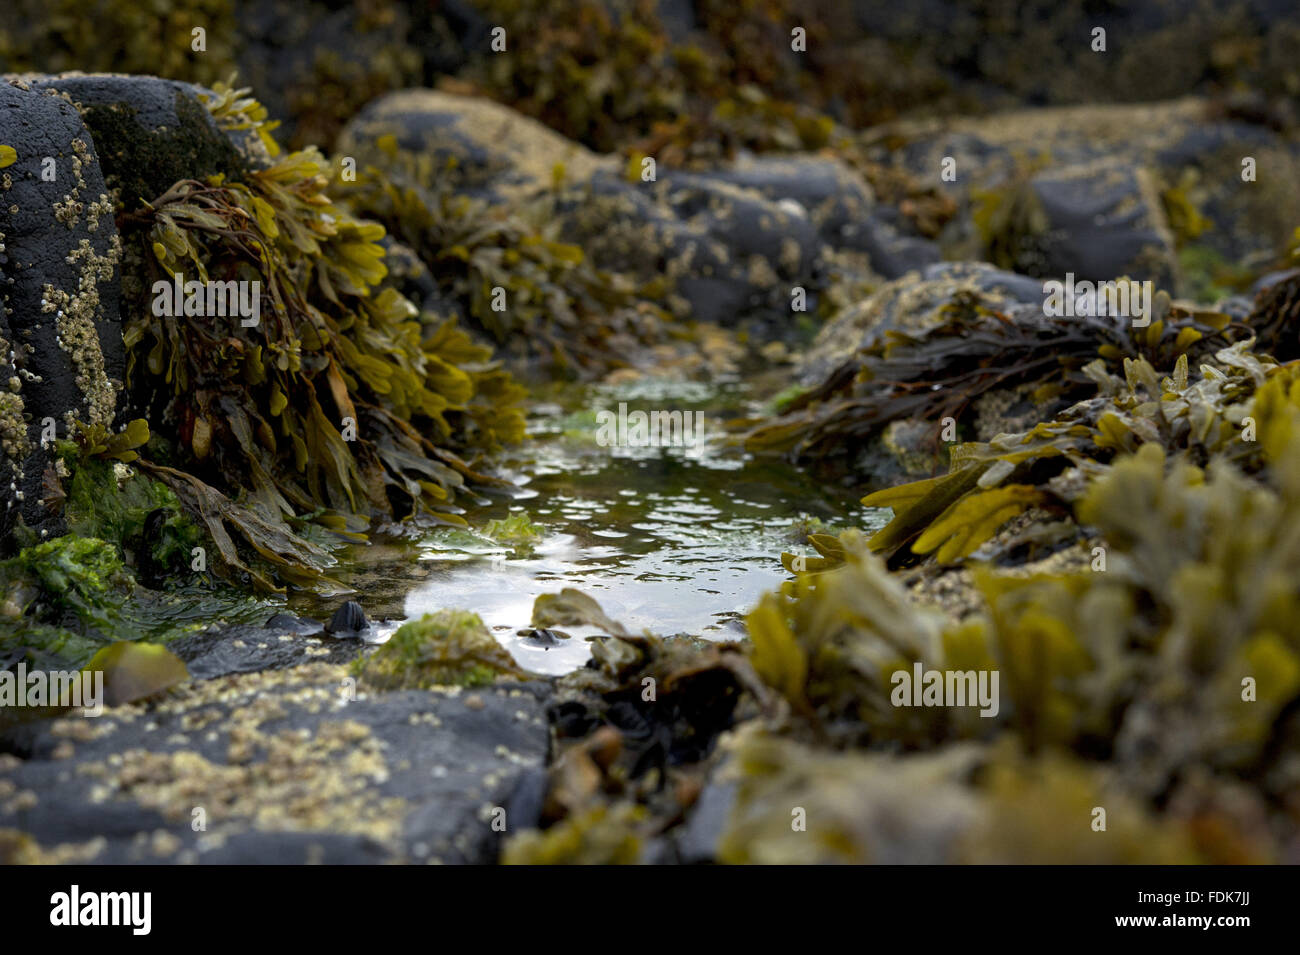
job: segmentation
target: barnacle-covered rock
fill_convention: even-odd
[[[98,720],[74,715],[36,725],[20,736],[7,734],[0,762],[0,787],[16,796],[0,803],[0,861],[75,859],[85,862],[218,863],[494,863],[503,833],[535,825],[536,819],[515,796],[525,778],[542,767],[548,749],[543,686],[484,688],[470,696],[457,688],[377,694],[354,688],[346,667],[317,662],[306,665],[190,681],[156,703],[107,707]],[[15,829],[28,834],[23,856],[12,857]],[[206,830],[194,836],[198,808]]]
[[[122,250],[96,146],[76,110],[56,95],[18,82],[0,82],[0,154],[0,230],[0,370],[5,374],[0,386],[0,475],[6,494],[0,525],[5,539],[20,514],[30,529],[58,533],[58,517],[43,505],[46,471],[53,466],[52,439],[70,439],[77,421],[105,429],[114,427],[124,368],[118,297],[119,264]]]

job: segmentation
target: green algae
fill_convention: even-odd
[[[497,543],[507,545],[519,550],[528,550],[543,538],[544,528],[531,522],[527,514],[521,513],[502,519],[492,519],[483,527],[483,535]]]
[[[457,686],[472,687],[492,684],[502,677],[521,679],[527,676],[514,662],[510,655],[488,631],[477,614],[454,610],[442,610],[405,624],[371,656],[359,658],[353,665],[353,672],[367,684],[381,690],[404,689],[427,689],[434,686]]]

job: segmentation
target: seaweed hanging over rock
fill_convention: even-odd
[[[234,553],[219,525],[231,520],[256,551],[298,584],[319,574],[326,564],[284,522],[306,517],[336,531],[357,532],[372,518],[418,518],[463,525],[455,499],[468,484],[493,484],[456,452],[488,452],[522,436],[521,390],[450,320],[422,325],[415,305],[383,282],[386,274],[383,225],[355,218],[328,198],[325,158],[311,148],[280,157],[236,180],[183,180],[122,219],[126,245],[133,250],[132,315],[124,334],[128,350],[128,383],[133,405],[178,440],[150,453],[184,469],[145,464],[203,516],[228,561]],[[243,91],[219,85],[207,104],[223,129],[252,132],[273,152],[263,109]],[[260,317],[214,315],[192,292],[241,284],[260,294]]]
[[[335,182],[333,191],[347,208],[381,223],[424,261],[443,299],[465,314],[468,324],[511,359],[513,368],[533,374],[548,368],[567,376],[589,375],[625,365],[628,353],[660,338],[667,314],[639,296],[635,283],[625,276],[595,268],[581,247],[561,240],[552,204],[545,195],[505,206],[453,190],[458,159],[402,149],[392,133],[377,138],[376,148],[362,155],[374,161],[359,171],[355,182]]]

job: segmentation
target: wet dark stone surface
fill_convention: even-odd
[[[543,765],[549,739],[543,709],[550,688],[545,684],[505,684],[476,691],[410,691],[372,695],[348,685],[345,669],[324,665],[186,684],[160,702],[107,709],[100,718],[71,717],[30,726],[22,739],[6,738],[0,754],[0,829],[25,833],[27,850],[97,863],[154,862],[260,863],[492,862],[503,835],[537,823],[542,798],[525,780]]]
[[[333,640],[322,632],[316,636],[300,634],[288,626],[271,626],[261,628],[243,625],[216,628],[172,641],[167,647],[185,662],[192,679],[203,680],[235,674],[290,667],[309,662],[347,663],[357,656],[361,647],[360,642]]]

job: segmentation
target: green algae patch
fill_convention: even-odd
[[[534,544],[540,542],[544,534],[544,527],[531,522],[527,514],[521,513],[512,515],[503,519],[493,519],[486,524],[483,530],[484,535],[499,544],[510,546],[518,550],[530,550]]]
[[[405,624],[370,657],[358,659],[353,665],[353,672],[365,682],[380,690],[409,689],[426,689],[436,686],[481,686],[494,683],[499,677],[522,679],[529,675],[514,662],[509,652],[496,641],[477,614],[456,610],[442,610]]]
[[[0,562],[0,668],[23,660],[52,669],[83,667],[105,645],[117,642],[161,643],[218,622],[249,623],[265,619],[269,604],[234,591],[209,589],[201,584],[176,586],[167,592],[141,586],[115,543],[96,538],[67,535],[23,549],[18,555]]]

